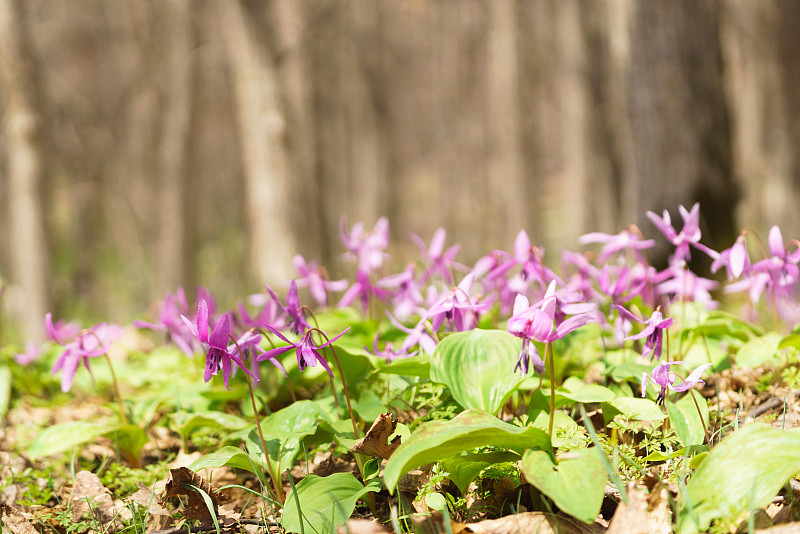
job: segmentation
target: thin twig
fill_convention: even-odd
[[[186,526],[182,527],[178,527],[152,532],[149,534],[189,534],[195,532],[205,532],[216,531],[216,527],[212,524],[203,526],[191,527]],[[241,519],[229,524],[221,524],[219,529],[224,530],[237,528],[243,525],[255,525],[269,527],[275,527],[279,526],[278,523],[269,521],[250,519]]]

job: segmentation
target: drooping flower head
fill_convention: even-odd
[[[660,309],[656,309],[648,320],[644,321],[620,305],[613,306],[620,312],[620,316],[630,320],[646,324],[645,328],[637,334],[626,337],[625,340],[635,340],[646,338],[642,356],[646,358],[649,356],[651,361],[654,359],[659,360],[662,353],[663,335],[673,322],[673,318],[668,318],[664,319]]]
[[[201,299],[198,305],[196,324],[186,317],[182,316],[183,321],[196,337],[206,347],[206,364],[203,381],[207,382],[222,369],[223,379],[226,389],[230,389],[229,382],[234,362],[256,380],[260,379],[250,371],[237,353],[228,351],[228,341],[231,336],[232,324],[229,314],[223,314],[218,323],[210,331],[208,307],[205,299]]]
[[[78,366],[82,363],[87,370],[91,373],[88,359],[105,355],[111,343],[121,335],[123,329],[117,324],[101,323],[87,329],[81,330],[71,339],[65,337],[63,328],[59,333],[57,327],[53,327],[51,314],[47,313],[46,320],[50,336],[63,346],[64,350],[55,363],[52,370],[53,374],[62,371],[62,381],[61,386],[63,392],[68,392],[71,388]],[[55,330],[50,331],[51,326]]]
[[[332,378],[333,376],[329,364],[322,354],[321,349],[329,346],[343,335],[350,329],[349,327],[334,337],[329,339],[326,343],[319,345],[315,344],[312,335],[317,329],[308,329],[298,342],[292,342],[275,329],[268,327],[271,332],[288,344],[288,345],[269,350],[258,355],[256,359],[260,361],[267,359],[273,359],[280,355],[293,349],[296,351],[298,366],[301,372],[307,367],[313,367],[320,363]]]
[[[322,306],[328,305],[328,291],[338,292],[343,291],[347,288],[348,282],[344,279],[333,281],[326,279],[322,268],[318,266],[316,262],[307,262],[301,255],[296,255],[293,259],[294,265],[298,272],[299,277],[296,281],[297,287],[308,287],[311,294],[318,303]]]
[[[470,292],[474,276],[470,273],[465,276],[458,286],[441,295],[425,314],[425,319],[430,320],[435,333],[446,322],[452,325],[456,331],[464,331],[476,326],[478,314],[487,310],[489,306],[485,303],[473,302],[470,296]]]
[[[649,376],[645,371],[642,376],[641,396],[645,398],[648,381],[660,388],[657,398],[657,403],[663,406],[667,395],[668,390],[679,392],[685,391],[699,383],[706,384],[700,377],[704,371],[712,365],[711,363],[703,364],[698,367],[681,383],[676,386],[674,384],[679,375],[669,370],[670,366],[686,363],[682,361],[675,361],[661,363],[655,367]]]
[[[363,224],[359,222],[354,224],[352,228],[348,233],[346,217],[342,217],[340,221],[340,238],[348,252],[347,255],[358,260],[358,269],[370,273],[378,271],[382,268],[384,260],[388,255],[384,252],[389,242],[389,223],[387,218],[383,217],[378,220],[371,232],[365,232]]]
[[[643,262],[644,258],[642,251],[653,247],[655,243],[653,239],[644,240],[636,232],[626,229],[615,235],[598,232],[589,233],[583,235],[578,238],[579,244],[602,243],[603,247],[597,258],[597,262],[603,262],[613,255],[630,250]]]
[[[456,244],[444,251],[444,245],[446,237],[446,232],[444,228],[438,228],[434,234],[429,247],[427,247],[422,239],[415,233],[411,233],[411,238],[420,250],[423,260],[427,262],[428,266],[422,274],[419,281],[420,283],[424,283],[429,277],[437,273],[441,275],[444,280],[448,285],[454,282],[451,269],[456,266],[454,259],[460,249],[460,245]],[[459,264],[458,268],[463,268]]]
[[[286,298],[286,306],[281,302],[271,288],[267,284],[266,288],[273,299],[283,311],[286,316],[286,321],[289,328],[296,334],[303,334],[310,326],[306,320],[303,310],[299,303],[299,298],[296,280],[292,280]],[[260,326],[272,326],[264,324]]]
[[[661,217],[651,211],[647,211],[646,215],[652,222],[676,248],[674,252],[674,258],[678,260],[687,261],[691,258],[690,246],[695,248],[706,254],[713,259],[716,259],[717,253],[699,242],[701,237],[701,231],[699,227],[699,203],[695,203],[689,212],[683,206],[679,206],[679,211],[684,223],[684,224],[679,234],[672,226],[669,211],[664,210]]]

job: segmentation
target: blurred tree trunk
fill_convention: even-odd
[[[719,3],[688,0],[654,0],[635,3],[632,17],[631,64],[628,76],[628,108],[633,144],[635,175],[638,182],[638,208],[644,221],[644,210],[674,209],[679,203],[689,207],[694,200],[700,201],[705,233],[717,238],[719,242],[704,241],[712,246],[729,246],[735,238],[734,213],[739,196],[733,178],[730,125],[723,87],[723,73],[719,31]]]
[[[158,154],[160,182],[159,215],[160,221],[158,251],[158,289],[162,292],[171,291],[188,281],[191,264],[190,250],[186,248],[190,242],[187,235],[186,193],[188,188],[187,159],[193,97],[194,61],[192,55],[194,44],[192,21],[193,6],[191,0],[173,0],[163,5],[167,12],[164,36],[164,51],[162,55],[162,71],[165,75],[166,84],[161,129],[162,134]]]
[[[22,289],[25,301],[20,312],[21,331],[27,339],[39,341],[43,332],[43,317],[48,307],[46,276],[46,247],[39,190],[40,184],[44,178],[44,157],[41,134],[41,99],[36,62],[31,45],[25,0],[0,0],[0,71],[5,99],[5,115],[3,119],[7,159],[8,195],[11,260],[13,281]]]
[[[238,0],[223,0],[218,5],[221,11],[222,33],[226,45],[233,88],[236,98],[246,189],[246,207],[249,218],[251,239],[249,249],[253,271],[259,282],[275,283],[290,278],[292,274],[291,261],[294,250],[291,228],[288,189],[290,182],[289,160],[284,139],[285,122],[280,105],[276,68],[272,58],[260,44],[253,25],[246,16],[244,8]]]

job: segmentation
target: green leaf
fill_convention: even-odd
[[[444,510],[447,504],[444,496],[441,493],[435,492],[429,494],[425,496],[425,504],[430,508],[434,510],[440,511]]]
[[[603,412],[604,418],[607,423],[617,416],[621,416],[628,421],[660,421],[666,418],[666,414],[661,411],[657,404],[650,400],[645,398],[623,397],[619,397],[608,403],[603,403]]]
[[[386,406],[377,394],[370,390],[362,391],[357,399],[353,399],[353,408],[358,415],[365,421],[374,421],[383,413],[387,411]]]
[[[736,362],[738,366],[755,368],[774,357],[778,351],[783,336],[776,332],[770,332],[761,337],[753,338],[742,346],[736,354]]]
[[[692,445],[702,445],[705,441],[705,435],[704,424],[708,425],[709,412],[706,401],[701,397],[697,400],[696,406],[691,392],[676,403],[669,401],[666,402],[667,411],[669,415],[671,423],[677,435],[684,447],[688,447]],[[698,406],[700,410],[698,414]]]
[[[566,446],[570,449],[578,448],[584,444],[582,428],[567,414],[561,411],[556,411],[554,417],[553,435],[551,437],[553,447],[560,448]],[[549,413],[545,410],[531,410],[528,415],[532,420],[531,426],[546,431],[549,429]]]
[[[11,369],[6,365],[0,366],[0,417],[2,417],[8,412],[11,393]]]
[[[315,433],[317,428],[317,420],[320,414],[320,408],[314,401],[302,400],[292,404],[281,410],[272,414],[262,421],[262,429],[268,453],[275,469],[280,472],[293,465],[295,459],[300,450],[302,438]],[[254,429],[247,438],[247,448],[250,454],[259,458],[263,458],[263,453],[257,429]],[[266,458],[262,463],[266,464]]]
[[[462,495],[466,495],[467,490],[470,485],[481,472],[488,467],[497,463],[512,462],[519,460],[519,455],[513,452],[499,451],[484,453],[473,453],[465,452],[447,459],[441,462],[442,468],[449,474],[448,478],[458,487]]]
[[[399,360],[389,363],[379,370],[380,373],[393,374],[405,376],[414,376],[429,379],[431,370],[430,355],[425,354]]]
[[[601,457],[602,451],[596,448],[574,450],[561,455],[558,462],[554,462],[550,454],[544,451],[530,450],[524,454],[521,464],[521,470],[527,480],[544,494],[551,498],[562,511],[569,514],[586,523],[592,523],[598,515],[603,500],[607,477],[607,472]]]
[[[800,334],[793,333],[783,337],[780,342],[778,348],[781,349],[788,348],[792,348],[796,350],[800,350]]]
[[[138,459],[141,450],[148,440],[146,432],[141,427],[131,424],[117,427],[105,433],[105,435],[116,443],[120,450],[124,452],[131,460]]]
[[[470,409],[463,412],[451,420],[438,420],[428,422],[422,425],[398,448],[387,462],[384,472],[384,483],[389,491],[393,492],[400,477],[411,469],[448,458],[460,453],[477,447],[490,446],[504,447],[521,453],[529,448],[551,451],[550,440],[546,433],[536,428],[522,428],[511,425],[482,410]]]
[[[203,427],[233,431],[242,429],[251,425],[251,423],[241,418],[231,414],[215,411],[198,412],[191,414],[185,419],[174,427],[181,435],[186,436],[197,428]]]
[[[59,453],[69,450],[76,446],[89,442],[109,432],[114,430],[115,426],[107,423],[99,423],[84,421],[75,421],[58,424],[49,427],[40,433],[28,450],[29,456],[34,459]]]
[[[259,476],[263,483],[266,483],[263,477],[263,471],[267,468],[258,458],[252,457],[240,449],[232,446],[225,446],[213,453],[202,456],[190,465],[189,469],[196,471],[207,468],[211,469],[224,466],[228,466],[243,469]]]
[[[784,431],[761,424],[753,423],[741,428],[726,438],[718,445],[714,447],[700,465],[687,486],[687,499],[690,504],[682,511],[681,532],[692,532],[705,531],[712,520],[720,518],[738,519],[743,513],[768,505],[787,480],[800,470],[800,430]]]
[[[353,514],[357,500],[369,492],[378,492],[381,488],[380,479],[374,479],[365,487],[350,473],[336,473],[325,477],[308,475],[296,485],[297,498],[300,502],[304,530],[307,534],[333,532]],[[297,533],[301,531],[301,514],[298,509],[293,489],[286,498],[281,524],[287,531]]]
[[[514,390],[518,387],[525,377],[514,371],[520,349],[520,341],[506,331],[474,329],[470,331],[452,334],[440,342],[431,358],[431,380],[446,384],[457,402],[465,408],[478,408],[495,414]]]

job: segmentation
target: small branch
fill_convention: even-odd
[[[213,524],[204,526],[192,527],[185,526],[150,532],[150,534],[188,534],[202,532],[207,532],[216,531],[217,529]],[[220,530],[228,530],[237,528],[243,525],[254,525],[266,527],[277,527],[279,523],[252,519],[243,519],[239,520],[233,520],[233,522],[228,524],[220,524]]]

